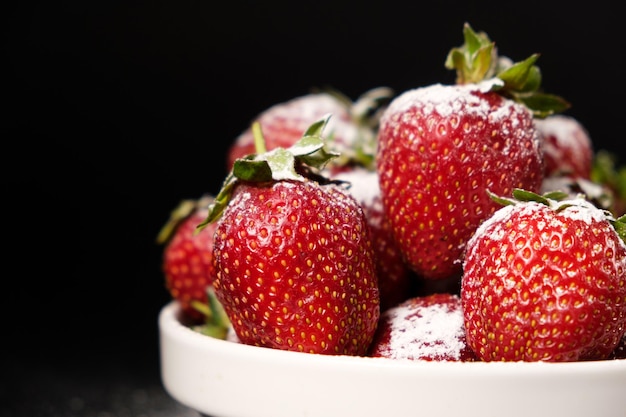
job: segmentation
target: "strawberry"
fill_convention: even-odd
[[[371,165],[375,151],[375,135],[380,111],[388,102],[393,93],[390,89],[382,87],[367,91],[354,102],[337,91],[331,90],[317,91],[276,104],[260,113],[255,119],[261,126],[265,140],[265,148],[269,150],[279,147],[289,147],[298,141],[309,126],[327,114],[334,115],[328,122],[329,140],[333,148],[340,153],[339,157],[329,161],[331,165],[345,165],[351,161],[358,161],[359,165],[367,166]],[[228,166],[232,167],[236,159],[244,157],[255,152],[255,144],[252,129],[248,128],[239,135],[229,149],[227,159]]]
[[[561,114],[555,114],[535,121],[543,149],[544,161],[544,177],[559,176],[565,176],[577,178],[590,179],[594,155],[591,138],[583,125],[575,118]]]
[[[324,354],[364,355],[371,341],[380,315],[380,298],[369,231],[363,210],[357,201],[340,184],[326,180],[316,171],[336,155],[325,150],[321,134],[328,120],[328,116],[310,126],[298,142],[287,149],[280,147],[263,153],[261,126],[255,122],[253,129],[259,150],[257,155],[236,161],[206,219],[199,228],[215,223],[214,257],[217,276],[213,284],[217,298],[224,308],[240,343],[277,349]]]
[[[411,298],[398,305],[387,310],[382,313],[380,323],[370,350],[369,356],[409,360],[446,361],[476,361],[475,353],[466,345],[463,315],[459,296],[447,293],[436,293],[426,296],[420,296]]]
[[[348,190],[362,206],[371,234],[376,261],[376,268],[380,293],[380,310],[385,310],[407,299],[411,294],[415,278],[411,271],[404,262],[402,255],[397,246],[388,221],[384,214],[380,192],[378,173],[374,170],[368,170],[362,167],[352,167],[352,169],[341,171],[332,178],[347,182],[349,186]]]
[[[480,223],[494,212],[498,206],[486,194],[487,189],[502,195],[510,195],[514,188],[524,188],[539,192],[543,176],[542,155],[534,122],[535,115],[544,115],[565,107],[565,102],[554,96],[537,93],[539,72],[535,66],[536,56],[514,65],[494,58],[493,45],[484,34],[475,34],[467,24],[465,28],[466,46],[452,50],[446,63],[449,68],[457,68],[457,85],[435,84],[406,91],[393,99],[382,115],[378,135],[379,144],[376,159],[384,208],[399,247],[408,265],[419,275],[427,279],[441,279],[460,274],[464,247]]]
[[[168,221],[161,230],[157,238],[157,242],[164,245],[162,263],[162,267],[165,277],[166,288],[174,299],[178,301],[183,312],[190,319],[197,321],[205,318],[204,314],[192,305],[196,302],[207,304],[207,287],[211,285],[216,275],[213,263],[213,233],[216,227],[213,225],[196,234],[196,228],[207,217],[209,204],[212,200],[212,196],[207,195],[197,200],[183,200],[172,212]]]
[[[583,198],[565,199],[558,193],[541,196],[517,189],[513,198],[492,198],[505,205],[481,225],[467,244],[461,290],[461,297],[468,343],[482,361],[544,361],[553,362],[607,359],[626,331],[626,246],[622,239],[626,230],[626,218],[615,219],[607,212],[598,208]]]

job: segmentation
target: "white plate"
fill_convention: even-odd
[[[178,319],[178,304],[171,302],[162,309],[159,318],[162,381],[167,392],[177,401],[202,413],[214,417],[407,417],[411,416],[444,417],[538,417],[542,416],[593,417],[626,417],[626,360],[567,363],[512,363],[408,362],[379,358],[316,355],[254,347],[212,338],[198,333],[184,326]]]

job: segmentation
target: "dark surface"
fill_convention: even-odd
[[[539,51],[545,90],[563,96],[574,105],[568,113],[580,120],[589,130],[597,148],[620,150],[623,105],[609,106],[625,96],[622,15],[601,2],[575,4],[571,2],[427,2],[347,2],[343,1],[223,3],[193,1],[67,2],[20,2],[7,12],[2,41],[5,74],[2,96],[9,109],[3,111],[3,173],[5,245],[3,281],[0,416],[69,416],[191,416],[195,413],[177,404],[164,391],[159,378],[157,314],[168,299],[160,269],[161,248],[154,243],[157,232],[179,200],[217,191],[224,177],[224,154],[232,139],[247,126],[253,116],[273,104],[307,93],[311,87],[333,86],[354,99],[369,88],[385,85],[399,91],[436,82],[451,83],[455,76],[442,65],[449,48],[462,44],[462,25],[466,21],[489,34],[503,54],[519,60]]]

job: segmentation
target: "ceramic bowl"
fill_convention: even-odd
[[[174,399],[204,415],[215,417],[408,417],[412,416],[445,417],[487,417],[491,416],[524,417],[557,416],[578,417],[626,417],[626,360],[615,360],[569,363],[503,363],[402,361],[380,358],[317,355],[255,347],[217,339],[197,333],[180,322],[177,302],[171,302],[161,310],[159,320],[162,381],[166,390]]]

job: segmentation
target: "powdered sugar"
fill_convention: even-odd
[[[591,139],[585,128],[574,118],[560,114],[556,114],[544,119],[534,120],[537,130],[542,138],[541,142],[546,161],[546,174],[563,174],[588,178],[592,167],[593,159],[593,152]]]
[[[459,114],[462,111],[492,117],[498,117],[499,112],[494,112],[487,101],[481,99],[478,95],[468,94],[473,91],[482,92],[488,92],[493,86],[499,80],[495,79],[476,84],[456,85],[451,85],[435,84],[407,91],[402,94],[392,101],[388,109],[388,114],[401,113],[414,106],[419,102],[423,107],[423,114],[429,114],[435,112],[443,117],[448,117],[455,114]],[[500,112],[503,116],[509,113],[505,110]],[[511,100],[508,105],[516,105]]]
[[[349,193],[364,206],[371,207],[374,203],[376,198],[380,196],[380,191],[377,172],[371,171],[361,168],[357,168],[350,171],[339,172],[334,178],[340,180],[345,181],[350,183]]]
[[[391,331],[388,347],[385,351],[385,356],[394,359],[402,359],[413,360],[423,358],[444,358],[459,359],[462,351],[465,347],[464,338],[463,315],[460,308],[452,309],[446,304],[436,304],[416,307],[408,304],[402,304],[391,309],[386,312]]]
[[[537,226],[538,230],[543,230],[547,225],[554,226],[540,220],[545,219],[563,223],[564,220],[568,219],[576,221],[581,221],[587,224],[600,223],[612,219],[609,213],[596,207],[590,202],[582,198],[573,198],[560,201],[549,200],[550,206],[534,201],[504,206],[498,210],[478,227],[473,236],[468,243],[468,247],[473,246],[473,240],[477,238],[482,238],[487,235],[490,240],[498,241],[506,237],[502,228],[492,227],[497,224],[506,222],[514,213],[520,217],[533,218],[538,219]],[[554,215],[551,219],[540,213],[546,210],[554,210],[560,207],[565,207],[558,211],[554,211]]]
[[[541,133],[545,136],[553,136],[561,146],[572,146],[577,148],[580,146],[590,146],[591,141],[586,131],[577,120],[568,116],[557,114],[544,119],[537,119],[535,122]]]

